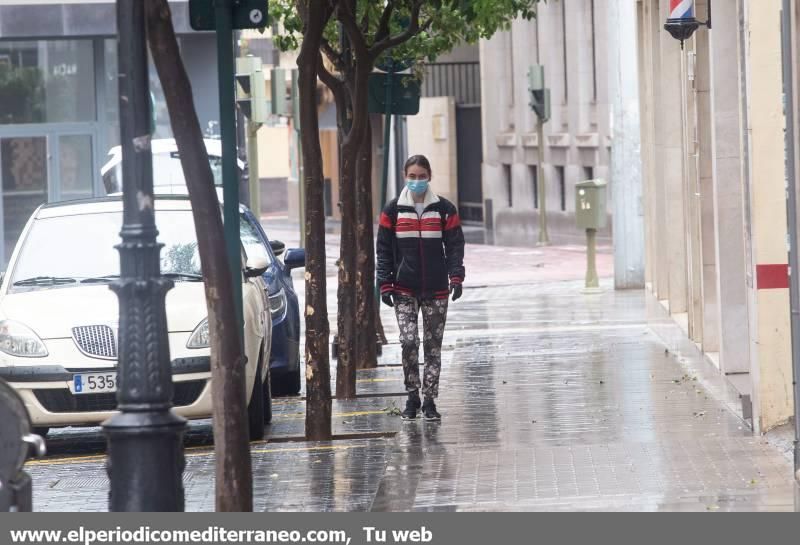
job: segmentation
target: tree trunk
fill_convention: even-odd
[[[338,352],[336,386],[336,398],[352,399],[356,394],[356,343],[357,339],[356,322],[356,293],[355,288],[357,243],[356,238],[356,215],[357,163],[361,144],[347,136],[342,147],[341,157],[342,161],[340,179],[341,227],[340,254],[338,277]]]
[[[233,281],[227,258],[220,207],[198,117],[195,111],[191,87],[179,50],[167,0],[146,0],[148,38],[153,58],[163,89],[189,192],[204,280],[211,342],[212,393],[216,467],[216,507],[218,511],[252,511],[252,476],[247,423],[244,356],[235,313]]]
[[[332,436],[329,352],[329,327],[326,296],[326,270],[323,160],[319,137],[319,127],[317,105],[317,75],[319,62],[319,50],[323,31],[330,16],[328,9],[311,7],[309,2],[306,19],[306,30],[297,62],[299,70],[300,129],[302,150],[304,162],[306,249],[306,307],[305,311],[306,327],[305,352],[306,366],[306,439],[314,441],[330,440]]]
[[[357,214],[356,311],[357,336],[356,353],[356,365],[358,369],[373,368],[377,366],[377,353],[375,283],[375,267],[372,189],[372,133],[370,123],[362,140],[357,167]]]

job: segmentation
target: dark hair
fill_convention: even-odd
[[[429,160],[425,156],[421,155],[413,155],[406,160],[404,167],[404,174],[407,174],[408,169],[412,166],[416,165],[421,167],[427,170],[429,175],[432,175],[432,171]]]

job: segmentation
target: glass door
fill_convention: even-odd
[[[93,157],[93,137],[88,134],[63,134],[57,136],[57,157],[58,183],[54,184],[54,190],[53,201],[64,201],[89,198],[93,197],[96,175]]]
[[[17,136],[0,138],[0,176],[2,180],[2,230],[3,234],[0,255],[4,269],[20,234],[33,211],[48,200],[49,192],[49,167],[48,138],[44,136]]]
[[[0,135],[0,202],[0,271],[7,264],[16,243],[30,216],[39,206],[48,202],[56,202],[90,198],[96,195],[99,177],[96,162],[94,133],[81,131],[71,132],[52,130],[44,134],[22,132],[18,135]]]

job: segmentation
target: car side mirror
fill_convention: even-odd
[[[305,250],[302,248],[292,248],[287,251],[284,257],[284,262],[287,268],[290,269],[301,268],[305,266]]]
[[[246,278],[253,278],[261,276],[266,272],[269,266],[269,262],[265,256],[255,256],[247,259],[246,265],[244,273]]]
[[[284,243],[280,241],[274,240],[270,240],[270,246],[275,256],[279,256],[284,253],[286,247]]]

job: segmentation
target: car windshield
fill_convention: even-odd
[[[119,233],[123,222],[122,211],[65,216],[39,219],[34,222],[25,240],[15,264],[11,281],[11,291],[44,289],[81,283],[108,282],[119,276],[120,268],[120,258],[115,246],[120,243]],[[192,214],[190,210],[182,211],[161,210],[156,212],[156,221],[159,232],[158,241],[164,245],[161,251],[161,272],[177,281],[196,281],[202,279],[199,255]]]
[[[178,152],[153,153],[153,179],[154,187],[165,187],[186,186],[186,181],[183,172]],[[103,182],[109,194],[122,192],[122,165],[120,161],[104,175]],[[222,185],[222,163],[220,157],[209,155],[209,161],[214,178],[215,185]]]
[[[240,233],[241,241],[247,256],[251,258],[263,257],[267,263],[271,263],[272,260],[261,240],[256,227],[250,223],[245,215],[240,215]]]

